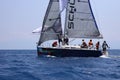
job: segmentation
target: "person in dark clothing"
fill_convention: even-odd
[[[83,39],[82,42],[81,48],[88,48],[87,44],[86,43]]]
[[[105,40],[102,45],[103,51],[107,51],[105,50],[110,47],[108,45]]]
[[[100,42],[98,41],[95,46],[96,46],[96,50],[99,50]]]
[[[67,46],[68,45],[70,44],[68,43],[69,41],[68,37],[64,37],[64,42]]]
[[[62,34],[59,34],[58,37],[58,42],[60,47],[60,43],[64,42],[62,40]]]

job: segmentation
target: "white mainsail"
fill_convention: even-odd
[[[90,1],[91,0],[68,0],[67,8],[66,11],[66,15],[65,34],[70,38],[102,38],[102,37],[98,29],[98,27],[94,16],[91,8]]]
[[[44,19],[42,28],[41,33],[40,39],[38,43],[39,46],[42,42],[49,40],[53,40],[58,39],[58,35],[61,34],[62,34],[61,19],[60,15],[60,11],[59,0],[50,0],[49,3],[46,13]]]

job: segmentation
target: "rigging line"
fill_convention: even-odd
[[[56,17],[58,18],[49,19],[49,21],[60,19],[60,17]]]

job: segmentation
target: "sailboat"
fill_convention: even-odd
[[[81,48],[80,46],[68,45],[52,46],[48,47],[41,45],[45,42],[51,40],[57,40],[62,36],[63,38],[67,36],[70,40],[70,38],[79,39],[77,38],[84,39],[100,39],[104,38],[102,37],[97,25],[93,12],[91,7],[90,0],[62,0],[64,5],[63,4],[63,8],[61,11],[60,8],[60,0],[49,0],[49,3],[46,12],[43,22],[42,29],[40,33],[40,38],[37,45],[37,52],[39,56],[48,55],[59,57],[98,57],[102,55],[102,51],[100,50],[85,48]],[[65,23],[64,28],[62,27],[61,14],[63,10],[67,10],[65,12]]]

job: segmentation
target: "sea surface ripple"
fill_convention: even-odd
[[[53,58],[49,57],[39,57],[37,56],[37,52],[34,50],[0,50],[0,80],[120,80],[120,50],[109,50],[109,58],[92,58],[94,57],[86,58],[73,57],[67,58],[69,57],[64,58],[60,58],[56,57]]]

